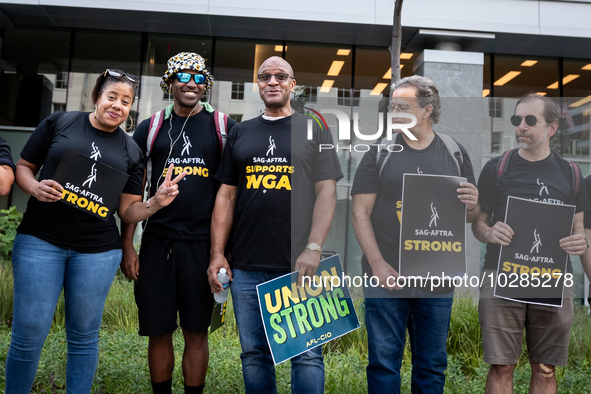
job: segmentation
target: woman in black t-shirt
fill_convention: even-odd
[[[138,78],[118,70],[106,70],[97,80],[91,96],[97,109],[92,113],[53,113],[38,126],[21,152],[21,158],[16,165],[16,179],[20,188],[31,196],[13,245],[14,307],[11,344],[7,355],[6,370],[6,394],[30,393],[34,381],[42,347],[50,328],[58,297],[64,288],[66,328],[68,347],[66,378],[69,393],[90,393],[98,359],[98,336],[105,300],[121,259],[121,239],[111,210],[117,210],[119,217],[126,222],[142,221],[172,201],[178,193],[177,183],[186,173],[181,174],[172,181],[169,174],[153,198],[142,204],[143,158],[140,148],[119,126],[127,119],[135,94]],[[61,166],[58,171],[66,181],[59,183],[55,179],[60,161],[70,158],[69,167]],[[106,201],[111,194],[116,198],[110,205]],[[115,178],[121,178],[123,186],[116,186]],[[38,181],[34,177],[41,168]],[[79,174],[86,180],[78,182]]]

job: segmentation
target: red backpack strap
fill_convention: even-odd
[[[149,157],[154,144],[154,142],[162,126],[164,119],[166,109],[158,112],[152,115],[150,122],[149,131],[146,143],[146,157]]]
[[[580,188],[580,170],[577,164],[569,161],[571,169],[571,183],[572,189],[571,198],[568,204],[576,205]]]
[[[217,136],[220,144],[220,151],[222,156],[225,147],[227,136],[227,122],[228,116],[225,114],[216,110],[213,114],[214,114],[214,120],[216,131]]]
[[[501,177],[503,174],[507,165],[507,163],[514,150],[513,149],[505,152],[499,161],[499,164],[496,172],[496,176]]]

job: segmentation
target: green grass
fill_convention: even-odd
[[[92,393],[102,394],[151,393],[147,361],[147,339],[137,335],[137,310],[133,296],[133,285],[118,273],[107,299],[100,337],[99,363]],[[447,347],[449,355],[445,393],[483,393],[488,367],[482,360],[482,350],[476,303],[471,299],[457,298],[454,303]],[[327,393],[366,393],[367,339],[363,324],[362,328],[327,344],[324,348],[326,381],[325,386]],[[206,393],[243,393],[238,334],[230,301],[225,326],[210,335],[210,359],[206,385]],[[560,393],[577,393],[588,392],[591,373],[591,316],[581,307],[577,307],[571,334],[569,361],[568,367],[556,369]],[[66,351],[63,299],[60,299],[52,327],[42,354],[33,393],[65,393],[65,373]],[[4,390],[4,365],[10,339],[10,327],[12,311],[12,278],[9,264],[0,264],[0,393]],[[530,372],[525,349],[519,361],[514,380],[515,393],[528,393]],[[178,331],[174,337],[176,353],[176,366],[173,380],[175,393],[182,393],[181,359],[183,344],[182,336]],[[282,393],[290,393],[290,367],[287,361],[276,368],[278,391]],[[411,354],[408,343],[403,357],[402,378],[402,393],[410,393],[411,369]],[[357,299],[354,303],[361,321],[364,313],[361,300]]]

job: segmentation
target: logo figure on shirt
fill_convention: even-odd
[[[539,253],[539,246],[541,246],[542,245],[540,236],[541,235],[537,234],[537,229],[534,229],[534,242],[532,248],[531,247],[530,253],[533,253],[534,250],[534,248],[536,253]]]
[[[437,220],[439,217],[435,206],[431,202],[431,212],[432,210],[431,220],[429,224],[429,228],[431,228],[433,224],[435,228],[436,226],[437,228]]]
[[[417,168],[417,174],[423,174],[423,170],[422,172],[418,166]]]
[[[102,157],[100,151],[97,146],[96,147],[94,142],[92,142],[92,152],[90,156],[90,158],[96,161],[97,161],[99,157]]]
[[[192,147],[188,135],[187,137],[185,133],[183,130],[183,135],[182,133],[184,143],[183,144],[183,148],[181,152],[181,156],[184,156],[185,152],[189,155],[189,148]]]
[[[269,154],[274,155],[273,150],[276,149],[276,144],[275,146],[274,138],[273,140],[271,136],[269,138],[269,142],[270,144],[266,153],[266,156],[269,156]]]
[[[92,166],[91,170],[90,175],[88,175],[87,179],[83,184],[82,186],[84,187],[88,182],[88,188],[90,188],[93,181],[97,182],[96,181],[97,170],[95,168],[96,163],[95,162]]]
[[[540,182],[539,178],[537,178],[537,184],[541,187],[539,192],[539,196],[542,196],[542,193],[545,192],[547,196],[548,194],[549,196],[549,192],[547,186],[544,185],[544,182]]]

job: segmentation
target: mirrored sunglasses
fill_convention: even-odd
[[[193,78],[195,83],[198,84],[203,84],[205,81],[205,75],[203,74],[177,73],[176,76],[178,81],[182,83],[188,83],[191,79],[192,76]]]

